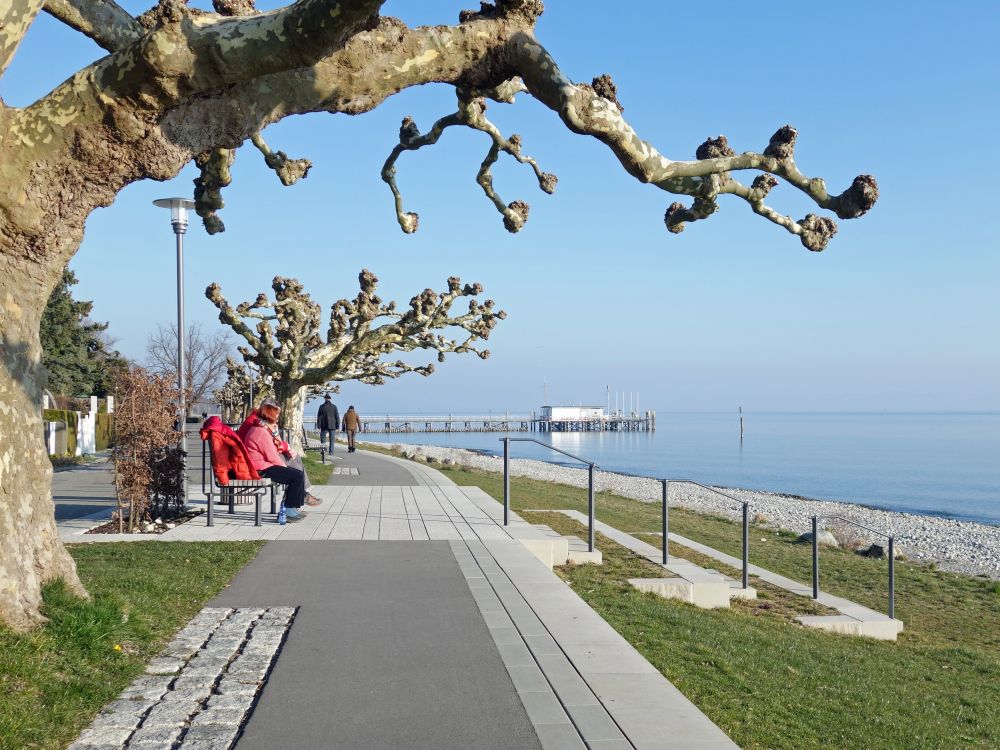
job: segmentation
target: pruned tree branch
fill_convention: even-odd
[[[44,9],[49,14],[90,38],[105,50],[114,52],[136,41],[144,34],[145,30],[134,17],[112,0],[45,0]]]
[[[527,220],[529,208],[527,203],[518,200],[506,205],[494,189],[491,169],[501,152],[509,154],[520,163],[531,165],[542,191],[552,194],[558,181],[555,175],[543,172],[534,159],[521,153],[521,137],[515,134],[508,139],[503,137],[499,130],[485,115],[487,107],[485,97],[466,90],[458,89],[458,111],[437,120],[428,133],[422,136],[412,118],[405,117],[399,131],[399,144],[393,149],[382,168],[381,175],[392,191],[396,206],[397,220],[405,233],[412,233],[419,227],[419,214],[404,211],[402,197],[396,181],[396,162],[402,153],[435,144],[446,128],[456,125],[463,125],[490,135],[492,143],[477,175],[477,181],[487,196],[504,218],[504,226],[512,233],[519,231]],[[491,98],[512,103],[515,94],[524,87],[519,80],[508,82],[489,91]]]
[[[406,311],[398,311],[395,302],[384,303],[377,293],[377,276],[364,269],[358,276],[360,291],[353,300],[342,299],[331,305],[330,322],[325,337],[321,336],[321,310],[297,280],[278,276],[272,281],[273,301],[263,294],[234,308],[225,300],[217,283],[208,287],[206,295],[220,311],[220,320],[242,336],[250,346],[239,348],[246,362],[254,364],[273,379],[276,397],[286,405],[286,414],[297,408],[300,420],[306,389],[321,387],[329,383],[351,380],[377,385],[411,372],[429,376],[434,370],[434,363],[416,364],[385,359],[392,353],[425,350],[435,351],[437,361],[444,362],[446,353],[472,353],[485,360],[490,351],[478,347],[477,342],[487,340],[499,320],[507,316],[491,299],[480,304],[475,298],[484,291],[480,284],[464,284],[456,277],[449,278],[447,289],[439,293],[428,288],[411,299]],[[456,316],[450,313],[455,301],[469,296],[468,310]],[[256,336],[243,321],[244,317],[258,319]],[[464,332],[454,339],[440,333],[451,328]]]
[[[21,41],[43,6],[45,0],[3,0],[0,4],[0,77],[4,73],[12,60]]]

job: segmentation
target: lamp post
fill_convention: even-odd
[[[177,298],[177,357],[179,402],[179,421],[180,433],[179,448],[181,452],[182,470],[181,482],[183,503],[187,504],[188,490],[186,450],[186,428],[187,408],[185,388],[185,357],[184,286],[183,245],[183,236],[186,232],[188,224],[187,211],[196,207],[193,201],[181,198],[166,198],[153,201],[154,206],[170,209],[172,226],[176,240]]]

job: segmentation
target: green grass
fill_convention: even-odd
[[[907,626],[896,644],[811,631],[791,621],[795,615],[810,611],[811,601],[750,580],[761,589],[762,601],[734,604],[732,610],[705,610],[633,591],[626,578],[663,576],[663,570],[598,534],[605,565],[571,567],[557,571],[597,611],[743,748],[1000,748],[1000,592],[995,581],[940,572],[931,567],[896,562],[896,614]],[[867,559],[847,551],[823,549],[821,588],[884,612],[886,591],[886,562]],[[810,546],[794,544],[794,535],[754,527],[751,532],[751,562],[803,582],[811,580]],[[671,508],[671,531],[739,557],[741,528],[731,521]],[[516,477],[512,481],[512,507],[520,513],[529,509],[586,509],[585,490]],[[600,492],[596,498],[597,518],[629,533],[658,531],[659,507]],[[459,485],[477,485],[495,498],[502,497],[502,476],[463,468],[438,467]],[[529,520],[584,537],[586,528],[559,513],[524,514]],[[699,555],[673,544],[670,552],[703,563]],[[713,561],[713,568],[736,574]],[[659,538],[644,537],[656,546]]]
[[[15,750],[63,748],[87,726],[97,711],[142,672],[146,662],[258,552],[262,542],[202,543],[141,542],[70,546],[84,584],[93,597],[83,601],[69,594],[60,582],[44,589],[44,612],[50,621],[29,634],[16,634],[0,627],[0,750]]]
[[[309,479],[312,484],[322,485],[327,484],[333,469],[333,464],[329,460],[325,465],[321,462],[317,452],[303,452],[302,456],[303,464]]]

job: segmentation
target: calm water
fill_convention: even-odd
[[[732,414],[700,413],[658,413],[656,433],[535,433],[530,435],[597,463],[603,469],[639,475],[684,478],[717,485],[767,490],[824,499],[850,501],[889,509],[937,515],[1000,525],[1000,413],[967,414],[832,413],[762,413],[745,415],[745,437],[740,446],[737,418]],[[387,442],[408,442],[477,449],[501,455],[500,433],[414,433],[387,435],[367,434],[365,439]],[[518,444],[512,455],[559,462],[561,457],[532,444]]]

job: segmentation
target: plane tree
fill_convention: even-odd
[[[377,293],[378,278],[366,268],[357,275],[360,289],[355,299],[342,299],[332,304],[327,324],[323,330],[322,310],[298,280],[277,276],[272,281],[273,301],[261,292],[254,301],[233,306],[224,298],[220,285],[213,283],[206,290],[206,296],[220,310],[219,319],[246,342],[237,347],[246,362],[269,379],[274,395],[282,407],[282,424],[294,449],[301,450],[304,409],[308,397],[321,391],[325,386],[351,380],[377,386],[410,372],[428,376],[434,372],[434,362],[415,364],[399,359],[392,360],[390,355],[423,350],[435,352],[437,362],[444,362],[447,353],[471,353],[483,359],[489,358],[489,350],[476,347],[479,340],[487,340],[497,323],[506,317],[504,310],[495,310],[495,301],[475,299],[484,290],[481,284],[463,284],[458,277],[449,277],[445,291],[437,292],[429,288],[412,297],[405,309],[397,309],[397,302],[384,303]],[[453,304],[465,297],[471,298],[465,311],[452,314]],[[457,338],[444,335],[454,329]]]
[[[674,234],[714,214],[723,195],[742,200],[757,214],[794,235],[811,251],[823,250],[837,229],[833,217],[858,218],[873,206],[879,193],[873,177],[861,174],[841,193],[831,193],[823,180],[801,171],[795,160],[796,129],[780,126],[763,149],[736,152],[722,136],[695,147],[695,159],[672,158],[641,137],[625,118],[613,79],[602,74],[589,81],[573,81],[534,32],[544,6],[540,0],[501,0],[458,12],[457,24],[413,27],[379,13],[383,0],[299,0],[274,11],[257,13],[252,0],[213,0],[214,13],[191,7],[181,0],[164,0],[135,18],[113,0],[0,0],[0,75],[4,74],[26,32],[42,10],[93,40],[107,52],[26,107],[0,106],[0,362],[0,620],[19,630],[41,623],[41,585],[62,577],[72,591],[84,594],[72,560],[58,539],[51,500],[51,469],[41,441],[39,403],[44,381],[38,326],[47,299],[81,242],[87,217],[97,208],[110,205],[125,186],[143,179],[168,180],[193,160],[200,169],[194,196],[209,233],[224,229],[219,213],[235,150],[249,140],[284,185],[305,177],[311,164],[271,148],[260,133],[268,125],[291,115],[322,112],[360,116],[408,88],[430,83],[453,86],[456,106],[424,131],[406,118],[381,172],[394,200],[396,218],[405,233],[418,230],[418,214],[407,209],[395,177],[402,154],[434,145],[447,128],[468,128],[482,133],[487,148],[475,179],[511,233],[523,228],[530,208],[524,200],[504,201],[493,182],[492,168],[499,158],[511,158],[532,168],[543,191],[553,192],[557,180],[528,155],[520,137],[503,134],[488,117],[488,107],[526,93],[550,110],[570,133],[593,137],[606,146],[629,175],[671,196],[662,220]],[[817,205],[817,212],[793,219],[768,203],[779,180],[802,192]]]

